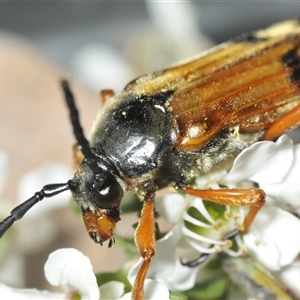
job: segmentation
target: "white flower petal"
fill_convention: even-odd
[[[268,184],[279,182],[283,179],[293,163],[294,156],[293,151],[293,142],[287,135],[283,135],[275,143],[270,141],[257,142],[248,148],[242,151],[235,160],[231,169],[225,178],[223,182],[239,182],[247,179],[256,182]]]
[[[196,277],[200,267],[191,268],[182,265],[179,260],[175,255],[175,251],[178,243],[181,236],[180,229],[180,223],[172,229],[167,235],[165,239],[165,237],[157,243],[157,249],[155,257],[152,260],[148,273],[148,278],[154,278],[158,281],[165,285],[169,290],[176,290],[180,291],[185,290],[192,288],[195,284]]]
[[[133,285],[137,274],[139,269],[142,264],[143,260],[143,258],[140,258],[131,268],[128,273],[127,278],[131,285]]]
[[[300,186],[299,182],[300,174],[300,145],[298,144],[293,146],[294,154],[294,160],[292,165],[289,170],[289,171],[283,179],[283,180],[277,183],[273,184],[264,184],[259,182],[261,188],[265,191],[267,195],[278,201],[287,203],[295,207],[299,207],[300,191]]]
[[[155,201],[155,207],[158,212],[164,219],[173,224],[177,223],[182,217],[182,215],[186,207],[186,199],[181,195],[177,193],[173,193],[160,197],[158,197]]]
[[[169,300],[169,291],[167,287],[166,287],[162,284],[154,280],[148,279],[146,279],[145,282],[145,286],[144,299],[150,300],[151,299],[155,300],[159,299],[164,300]]]
[[[3,284],[0,284],[0,291],[1,299],[18,300],[28,299],[32,300],[37,299],[37,300],[44,299],[54,299],[58,300],[61,299],[65,299],[65,294],[53,293],[48,291],[33,289],[22,289],[12,288]]]
[[[274,270],[278,270],[282,267],[291,263],[300,252],[300,235],[294,233],[300,232],[300,220],[291,214],[278,208],[269,206],[270,207],[263,207],[255,219],[250,229],[252,231],[245,235],[243,239],[245,244],[249,250],[253,252],[258,260],[268,268]],[[259,244],[256,243],[257,239],[259,240]]]
[[[184,291],[192,288],[195,284],[196,278],[202,265],[200,265],[196,267],[191,268],[187,266],[183,266],[178,258],[175,262],[175,267],[172,272],[168,275],[163,282],[170,290],[177,291]],[[162,280],[159,281],[162,282]]]
[[[151,300],[158,300],[156,299],[165,300],[169,300],[169,290],[162,284],[154,280],[150,279],[146,279],[145,282],[144,289],[144,299]],[[130,292],[131,293],[127,293],[119,300],[130,300],[131,298],[132,293]]]
[[[121,297],[124,293],[125,286],[124,283],[116,281],[111,281],[107,283],[100,286],[100,291],[101,299],[108,299],[112,300],[121,298]]]
[[[96,278],[93,272],[92,266],[89,259],[76,249],[69,248],[67,249],[60,249],[50,254],[44,268],[45,276],[49,282],[51,284],[55,286],[59,285],[67,292],[74,290],[74,289],[80,293],[83,298],[90,299],[99,299],[100,295],[99,288],[98,289]]]
[[[271,240],[266,240],[266,238],[264,238],[262,242],[261,239],[258,245],[257,244],[257,236],[251,232],[249,232],[246,236],[245,234],[244,240],[245,244],[250,252],[254,253],[254,255],[257,259],[259,261],[268,268],[274,270],[279,270],[280,268],[280,253],[278,248],[276,244]]]
[[[279,275],[282,281],[299,297],[300,297],[300,262],[298,261],[295,262],[283,269],[281,271]]]
[[[176,247],[178,243],[181,236],[180,230],[180,226],[176,225],[161,239],[157,243],[156,249],[156,253],[152,260],[148,273],[148,278],[154,278],[159,281],[159,277],[160,278],[164,279],[170,275],[172,269],[175,265],[175,255]],[[164,282],[163,279],[161,282]]]

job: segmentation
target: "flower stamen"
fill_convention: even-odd
[[[213,224],[212,228],[217,231],[221,228],[222,228],[224,224],[223,223],[222,221],[218,220]]]

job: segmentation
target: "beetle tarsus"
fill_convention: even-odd
[[[201,264],[203,263],[209,258],[210,254],[208,253],[202,253],[197,259],[185,262],[184,263],[181,257],[180,261],[181,265],[186,266],[192,268],[196,267]]]
[[[115,240],[113,236],[109,241],[108,248],[110,248],[115,244]]]

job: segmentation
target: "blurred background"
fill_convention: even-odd
[[[68,78],[76,96],[83,126],[87,133],[100,106],[99,91],[108,88],[120,92],[129,81],[142,74],[162,68],[243,33],[266,27],[278,21],[300,17],[300,2],[251,1],[228,2],[224,1],[197,1],[193,2],[161,1],[80,1],[41,1],[35,2],[13,1],[0,3],[0,176],[0,219],[4,218],[14,206],[28,198],[47,183],[64,182],[72,176],[72,147],[74,140],[59,85],[60,78]],[[70,195],[66,193],[37,205],[22,221],[16,223],[5,239],[0,241],[0,282],[12,285],[41,288],[49,288],[43,276],[43,266],[49,254],[58,248],[75,247],[91,258],[95,272],[114,271],[121,267],[126,257],[117,245],[108,250],[106,245],[100,247],[90,240],[81,222],[68,206]],[[118,228],[120,234],[129,235],[134,233],[130,222],[126,222],[127,216],[123,216]]]

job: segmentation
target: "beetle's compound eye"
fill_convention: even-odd
[[[96,193],[95,196],[95,201],[97,206],[102,209],[110,209],[119,206],[121,200],[123,196],[123,191],[121,187],[113,175],[107,175],[106,179],[103,181],[95,179],[93,187]]]

